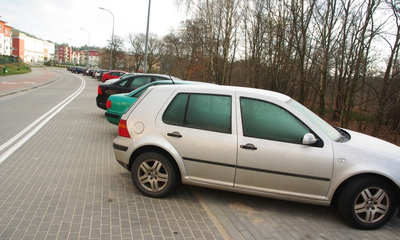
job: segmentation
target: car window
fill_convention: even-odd
[[[231,97],[227,96],[202,94],[192,94],[186,93],[184,94],[178,94],[173,100],[167,108],[163,116],[163,121],[168,124],[176,125],[193,128],[226,133],[231,133]]]
[[[119,83],[118,82],[118,86],[123,87],[125,86],[129,79],[126,80]]]
[[[130,88],[133,88],[134,89],[142,86],[151,82],[151,77],[147,76],[141,76],[143,77],[138,77],[134,78],[130,84]]]
[[[304,124],[288,111],[274,104],[259,100],[247,98],[240,98],[241,110],[244,136],[267,139],[297,143],[301,143],[304,135],[310,131]]]
[[[139,89],[141,90],[137,89],[138,91],[134,94],[129,97],[138,98],[151,86],[162,85],[168,84],[172,84],[170,83],[158,83],[154,82],[154,83],[148,86],[144,87],[141,89]]]
[[[153,77],[154,79],[154,81],[165,80],[170,80],[168,78],[162,77]]]

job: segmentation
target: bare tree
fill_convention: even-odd
[[[338,19],[338,15],[337,0],[330,0],[328,1],[324,1],[317,3],[315,10],[315,25],[316,29],[315,36],[316,42],[318,46],[316,51],[319,56],[318,60],[320,75],[320,80],[316,88],[319,100],[319,104],[318,113],[323,118],[325,114],[326,102],[326,92],[328,84],[328,80],[329,74],[333,68],[333,56],[337,39],[337,35],[336,31]]]
[[[391,50],[386,67],[380,90],[375,90],[377,91],[378,101],[379,101],[378,106],[376,113],[376,119],[374,125],[373,131],[373,135],[377,135],[379,132],[380,125],[383,119],[384,113],[387,108],[387,104],[391,96],[397,95],[399,89],[395,85],[396,77],[398,74],[397,69],[395,68],[398,57],[400,45],[400,2],[395,0],[386,0],[386,3],[392,12],[392,16],[395,20],[395,32],[393,35],[394,40],[391,44],[390,39],[384,38],[389,45]]]
[[[132,65],[134,72],[141,72],[139,71],[142,67],[144,62],[144,54],[145,38],[145,34],[141,33],[139,34],[129,34],[128,37],[128,41],[130,45],[129,50],[129,52],[132,56]]]
[[[208,72],[204,73],[212,80],[210,81],[220,84],[224,84],[230,81],[227,79],[230,75],[232,64],[235,58],[235,52],[237,43],[235,40],[238,27],[239,16],[238,13],[239,0],[209,0],[197,1],[195,2],[191,0],[179,0],[178,4],[186,6],[193,15],[194,21],[200,25],[201,33],[200,37],[202,41],[202,47],[198,48],[203,56],[203,63],[205,68]]]

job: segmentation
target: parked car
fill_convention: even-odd
[[[108,70],[98,70],[95,74],[95,78],[99,80],[100,81],[101,81],[103,73],[110,71]]]
[[[118,125],[121,116],[149,87],[158,85],[181,84],[206,84],[202,82],[191,81],[177,80],[161,80],[159,81],[155,81],[138,88],[130,93],[126,93],[116,94],[109,96],[106,105],[107,111],[106,109],[105,115],[108,121],[113,124]]]
[[[99,84],[98,89],[98,94],[96,98],[96,102],[98,107],[106,110],[106,102],[109,96],[114,94],[123,93],[127,93],[132,91],[144,85],[155,81],[171,79],[176,80],[180,79],[166,75],[154,74],[141,74],[129,73],[124,75],[119,79],[114,81],[110,80],[105,83]]]
[[[81,74],[84,70],[84,68],[80,67],[73,67],[71,70],[72,74],[73,73]]]
[[[84,73],[83,75],[88,76],[92,76],[93,74],[96,70],[97,69],[87,69]]]
[[[91,77],[93,78],[97,78],[95,76],[98,70],[99,71],[101,69],[95,69]]]
[[[114,140],[113,145],[116,160],[130,172],[135,187],[145,195],[152,197],[164,197],[174,189],[178,181],[187,184],[280,199],[329,206],[335,198],[340,213],[349,224],[360,229],[376,229],[387,223],[392,217],[400,202],[400,147],[360,133],[331,126],[309,110],[286,95],[264,90],[226,86],[184,85],[151,86],[122,116],[119,125],[118,137]]]
[[[102,81],[102,78],[105,73],[109,72],[109,70],[101,70],[99,74],[98,79],[100,81]]]
[[[101,81],[104,82],[110,79],[119,78],[128,72],[116,70],[113,70],[108,72],[103,73]]]

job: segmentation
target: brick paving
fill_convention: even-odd
[[[95,99],[98,82],[87,77],[87,87],[82,93],[23,146],[0,165],[0,239],[167,239],[225,239],[218,228],[218,223],[212,220],[202,204],[187,186],[180,186],[171,196],[161,199],[154,199],[142,196],[133,186],[129,173],[118,164],[113,156],[112,143],[117,134],[117,127],[107,122],[104,116],[104,111],[95,106]]]
[[[96,107],[95,101],[97,81],[89,77],[83,77],[87,84],[86,89],[80,95],[16,152],[0,164],[0,240],[19,239],[239,239],[400,239],[400,220],[396,216],[383,228],[373,231],[362,231],[351,228],[341,219],[334,207],[324,207],[295,203],[182,185],[168,197],[160,199],[149,198],[142,195],[136,190],[131,181],[130,173],[117,164],[113,155],[112,142],[117,134],[117,126],[108,123],[104,116],[104,111]]]

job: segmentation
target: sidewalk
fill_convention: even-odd
[[[26,91],[30,89],[35,88],[49,84],[58,80],[62,77],[54,72],[47,71],[43,68],[32,68],[32,72],[25,74],[13,75],[0,77],[0,97],[6,96],[18,92]],[[65,71],[65,69],[59,69]]]
[[[95,100],[98,81],[88,77],[83,77],[87,83],[85,91],[53,119],[20,149],[0,165],[0,240],[21,239],[127,239],[189,239],[246,240],[261,239],[276,240],[341,239],[400,239],[400,218],[394,217],[386,226],[374,231],[361,231],[348,226],[339,215],[335,207],[325,207],[296,203],[184,185],[180,185],[172,194],[165,198],[159,199],[144,197],[133,185],[130,173],[116,162],[112,148],[112,143],[117,134],[118,128],[114,125],[108,123],[104,116],[104,111],[96,107]],[[56,87],[63,83],[71,84],[74,77],[64,70],[66,74],[59,74],[36,68],[31,74],[26,74],[17,87],[7,90],[3,89],[4,82],[16,82],[19,76],[0,77],[0,97],[4,92],[21,91],[53,82],[49,87]]]

